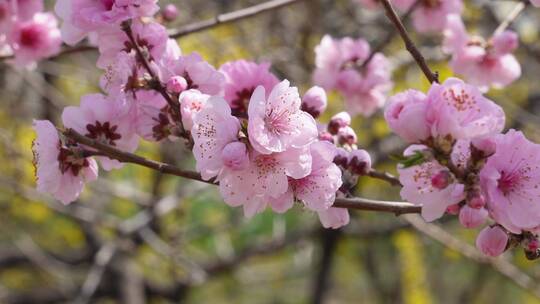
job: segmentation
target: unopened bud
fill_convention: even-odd
[[[326,109],[327,105],[327,96],[325,91],[322,87],[314,86],[307,91],[302,98],[302,102],[301,106],[302,110],[311,114],[314,118],[318,118]]]
[[[453,215],[458,215],[460,211],[461,207],[459,204],[455,204],[447,207],[446,212],[447,213]]]
[[[371,158],[367,151],[363,150],[353,150],[349,156],[349,162],[348,167],[351,173],[359,175],[366,175],[371,169]]]
[[[340,112],[332,117],[328,125],[328,130],[331,134],[336,135],[341,128],[345,127],[350,126],[351,122],[351,118],[349,114],[346,112]]]
[[[351,146],[357,143],[357,136],[355,132],[351,127],[347,126],[340,129],[339,130],[337,136],[338,134],[338,143],[342,145],[346,144]]]
[[[167,90],[173,93],[180,93],[187,89],[188,85],[188,84],[185,78],[180,76],[174,76],[168,80],[166,86],[167,84]]]
[[[163,10],[162,13],[163,19],[168,22],[171,22],[175,20],[178,16],[178,10],[176,6],[172,4],[168,4]]]
[[[488,212],[485,208],[477,209],[472,208],[466,205],[461,208],[459,215],[459,220],[462,225],[467,228],[473,228],[478,227],[484,223],[488,216]]]
[[[244,169],[248,166],[249,162],[249,156],[248,158],[247,148],[245,144],[241,142],[234,142],[227,144],[224,148],[222,152],[222,156],[223,164],[227,167],[233,170],[240,170]]]
[[[486,204],[486,202],[484,196],[480,193],[476,193],[472,195],[467,199],[467,203],[471,208],[480,209],[478,208],[483,208]]]

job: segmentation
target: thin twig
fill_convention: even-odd
[[[351,209],[367,211],[374,211],[392,213],[399,215],[413,213],[420,213],[422,207],[406,202],[400,202],[384,201],[367,199],[365,198],[356,197],[352,198],[336,198],[335,202],[332,207],[335,207]]]
[[[391,173],[376,171],[377,170],[372,170],[366,175],[373,178],[382,180],[387,182],[393,186],[401,186],[401,184],[398,178],[390,174]]]
[[[515,20],[524,10],[528,4],[521,2],[519,2],[507,16],[499,25],[492,35],[492,37],[496,36],[504,32]]]
[[[290,5],[303,1],[305,0],[273,0],[242,9],[232,12],[218,15],[215,17],[209,19],[188,24],[176,29],[169,30],[169,36],[172,38],[179,38],[191,34],[207,30],[221,25],[230,23],[256,16],[263,13],[275,10]],[[56,55],[47,59],[53,59],[64,55],[88,51],[94,51],[98,49],[94,46],[86,45],[73,46],[75,47],[67,46],[63,47],[61,51]],[[14,55],[9,55],[5,56],[0,56],[0,62],[6,60],[13,59]]]
[[[107,267],[113,258],[117,250],[116,244],[112,243],[108,243],[102,247],[97,253],[95,258],[94,263],[88,274],[86,279],[81,289],[81,292],[77,299],[74,303],[83,304],[88,303],[99,287]]]
[[[404,42],[407,49],[413,57],[423,72],[430,83],[437,83],[439,82],[437,74],[432,72],[428,66],[424,58],[410,37],[406,29],[393,7],[389,0],[380,0],[385,9],[387,17],[388,17],[398,31]]]
[[[445,246],[480,264],[486,264],[492,266],[492,268],[522,288],[529,291],[536,296],[540,298],[540,285],[532,278],[513,264],[502,257],[494,258],[487,257],[478,251],[475,247],[456,238],[446,231],[438,226],[427,223],[418,216],[412,215],[407,215],[403,218],[417,229],[417,230]]]

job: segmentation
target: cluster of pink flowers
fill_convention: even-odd
[[[60,31],[58,29],[56,17],[50,13],[43,12],[43,0],[6,0],[0,2],[0,49],[3,55],[14,55],[13,63],[19,67],[25,67],[32,68],[38,60],[55,55],[60,51],[61,43]]]
[[[463,23],[459,15],[452,15],[448,19],[444,35],[443,50],[452,55],[450,65],[455,73],[462,75],[467,82],[477,86],[483,91],[487,91],[491,85],[498,88],[506,86],[521,76],[521,68],[519,63],[512,53],[518,47],[519,41],[517,34],[509,30],[496,34],[486,42],[482,37],[476,36],[469,36]]]
[[[347,197],[348,192],[342,188],[342,170],[352,177],[368,172],[372,163],[366,151],[356,149],[356,135],[350,126],[350,116],[342,113],[331,120],[328,133],[314,121],[326,109],[327,97],[324,88],[313,86],[301,98],[297,88],[291,86],[288,80],[279,80],[270,70],[270,64],[241,60],[228,62],[216,69],[196,53],[183,55],[175,41],[168,37],[166,28],[158,21],[173,18],[170,8],[158,18],[152,18],[159,8],[153,0],[96,1],[84,0],[58,0],[55,11],[63,18],[62,37],[67,44],[75,44],[86,37],[97,44],[99,52],[97,66],[105,71],[100,82],[103,93],[82,96],[80,105],[65,108],[62,115],[63,126],[83,135],[126,152],[135,152],[141,139],[149,141],[176,140],[182,138],[192,140],[197,169],[203,179],[219,182],[220,192],[226,203],[232,206],[242,206],[248,218],[268,208],[280,213],[287,211],[297,202],[318,214],[324,227],[339,228],[349,222],[348,210],[332,207],[337,196]],[[122,163],[62,136],[49,121],[34,121],[37,137],[34,146],[38,191],[50,193],[66,204],[78,199],[86,182],[94,181],[98,176],[97,162],[105,170],[120,169]],[[377,82],[388,81],[389,75],[380,75],[381,55],[377,55],[366,71],[369,75],[353,81],[380,86]],[[364,60],[368,53],[367,48],[362,54]],[[378,107],[385,98],[379,97]]]
[[[540,211],[534,202],[540,197],[540,145],[528,141],[521,132],[511,130],[502,135],[505,119],[504,111],[492,101],[483,96],[479,89],[453,77],[442,84],[433,84],[427,94],[411,90],[393,96],[385,112],[385,117],[392,130],[411,145],[405,152],[403,160],[398,169],[402,185],[401,196],[410,202],[422,206],[422,216],[429,222],[441,217],[446,213],[459,215],[459,220],[464,227],[473,228],[482,226],[489,217],[493,223],[478,236],[478,247],[488,255],[500,255],[506,248],[510,238],[517,240],[524,246],[527,253],[536,254],[538,241],[536,234],[540,226]]]
[[[169,5],[157,19],[157,0],[58,0],[55,9],[63,20],[61,31],[64,42],[74,45],[86,37],[99,47],[97,66],[104,71],[100,83],[103,93],[84,95],[79,105],[65,108],[62,115],[63,125],[91,139],[127,152],[135,152],[141,139],[153,142],[183,139],[192,144],[196,167],[203,180],[219,183],[220,194],[228,205],[242,208],[249,218],[269,208],[280,214],[291,209],[295,202],[316,213],[325,228],[338,228],[350,222],[348,210],[334,207],[336,197],[349,197],[360,176],[372,173],[370,154],[357,147],[357,135],[351,126],[351,114],[371,115],[386,104],[386,94],[392,88],[390,62],[380,53],[372,54],[368,43],[362,39],[324,37],[316,49],[316,68],[313,77],[316,84],[301,96],[298,89],[272,73],[270,64],[244,60],[230,61],[217,69],[196,53],[183,54],[162,23],[174,19],[179,12]],[[448,214],[458,215],[460,223],[467,228],[479,227],[490,221],[477,238],[478,248],[488,255],[498,256],[512,244],[521,244],[529,257],[539,257],[540,208],[534,204],[540,196],[540,145],[528,141],[521,132],[511,130],[503,134],[505,115],[502,108],[481,93],[490,86],[505,86],[520,76],[520,67],[511,53],[517,48],[517,34],[507,31],[496,35],[487,42],[468,35],[458,14],[462,8],[461,0],[427,0],[418,2],[413,17],[418,30],[445,30],[445,49],[453,54],[451,66],[469,82],[452,77],[442,84],[434,83],[426,94],[410,89],[390,98],[383,114],[391,129],[409,144],[398,167],[402,198],[422,207],[422,216],[429,222]],[[37,136],[34,147],[38,190],[52,195],[66,204],[78,199],[86,182],[98,179],[98,164],[105,170],[120,169],[123,164],[94,149],[64,137],[49,121],[34,121]],[[3,1],[0,10],[6,10],[11,19],[2,21],[3,38],[15,52],[16,61],[24,64],[52,54],[40,51],[42,46],[58,51],[60,32],[51,28],[44,30],[37,24],[46,18],[39,1]],[[326,125],[315,121],[327,108],[326,90],[337,90],[344,96],[347,112],[337,113]],[[414,1],[395,1],[400,9],[409,9]],[[376,2],[362,0],[363,4],[376,6]]]
[[[363,39],[353,39],[348,37],[340,39],[336,39],[326,35],[315,49],[316,57],[316,68],[313,77],[315,83],[327,90],[338,90],[344,97],[347,111],[353,115],[360,114],[369,116],[384,106],[387,96],[387,92],[392,88],[390,63],[382,53],[371,54],[369,44]]]

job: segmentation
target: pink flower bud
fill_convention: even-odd
[[[327,97],[326,93],[324,89],[318,86],[314,86],[308,90],[305,94],[302,99],[302,104],[301,106],[303,111],[307,112],[315,118],[319,117],[326,109],[327,105]]]
[[[223,164],[227,167],[233,170],[240,170],[244,169],[248,166],[249,162],[249,156],[248,158],[247,148],[245,144],[241,142],[234,142],[227,144],[224,148],[222,152],[222,156]]]
[[[353,150],[349,155],[349,162],[348,167],[350,171],[354,174],[363,175],[367,174],[371,169],[372,162],[370,156],[367,151],[363,150]]]
[[[448,187],[448,186],[451,182],[451,175],[449,171],[445,170],[442,170],[437,173],[431,177],[431,182],[433,187],[437,189],[442,190]]]
[[[340,129],[339,128],[338,135],[338,140],[339,144],[343,145],[348,144],[346,145],[351,145],[356,144],[357,140],[357,136],[355,132],[351,127],[347,126]]]
[[[327,141],[331,143],[334,143],[334,140],[333,135],[328,132],[324,131],[326,132],[320,132],[319,135],[319,140],[323,141]]]
[[[458,204],[454,204],[449,206],[448,206],[446,210],[446,213],[453,215],[458,215],[460,211],[461,206]]]
[[[342,148],[336,148],[336,154],[333,161],[336,165],[340,166],[343,168],[348,168],[349,164],[349,152],[348,152]]]
[[[332,117],[328,125],[328,131],[332,134],[334,135],[338,133],[339,129],[343,128],[344,127],[350,126],[351,122],[351,118],[349,114],[346,112],[340,112]]]
[[[172,76],[167,82],[167,90],[173,93],[180,93],[187,89],[188,85],[188,84],[185,78],[180,76]]]
[[[488,216],[488,212],[485,208],[477,209],[472,208],[466,205],[461,208],[459,215],[459,220],[462,225],[467,228],[475,228],[483,224]]]
[[[386,109],[384,115],[385,119],[394,133],[400,136],[401,138],[410,143],[417,143],[429,137],[430,135],[430,129],[426,117],[427,102],[426,101],[426,95],[418,91],[413,90],[409,90],[396,95],[390,98],[389,105]]]
[[[486,203],[485,199],[483,195],[479,193],[476,193],[469,197],[467,201],[468,206],[475,209],[479,209],[484,207]]]
[[[477,237],[476,242],[476,246],[480,251],[486,255],[494,257],[498,256],[504,252],[506,248],[509,238],[506,232],[499,226],[490,227],[488,226],[481,231]]]
[[[489,137],[485,138],[481,138],[473,139],[472,141],[472,145],[477,149],[481,151],[486,155],[490,155],[494,153],[495,153],[496,147],[496,143],[494,137]]]
[[[512,52],[519,47],[519,40],[517,35],[515,32],[507,30],[495,36],[492,41],[493,45],[493,53],[500,56],[508,54]]]
[[[176,6],[172,4],[168,4],[163,10],[162,15],[165,21],[170,22],[174,21],[178,16],[178,10]]]

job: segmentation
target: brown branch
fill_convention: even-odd
[[[384,201],[367,199],[365,198],[356,197],[354,198],[336,198],[335,202],[332,207],[335,207],[351,209],[367,211],[374,211],[392,213],[399,215],[413,213],[420,213],[422,207],[406,202],[400,202]]]
[[[72,129],[65,130],[59,130],[63,135],[77,142],[98,150],[106,154],[110,158],[115,159],[121,162],[137,164],[149,168],[156,170],[163,173],[178,176],[211,184],[215,184],[211,181],[206,181],[196,172],[184,170],[172,165],[150,160],[135,154],[125,152],[82,135]]]
[[[115,159],[121,162],[137,164],[163,173],[203,182],[214,185],[218,185],[213,180],[207,181],[203,180],[199,173],[191,171],[184,170],[172,165],[150,160],[132,153],[125,152],[82,135],[71,129],[59,130],[63,135],[79,143],[93,148],[102,152],[110,158]],[[358,198],[339,198],[335,200],[334,206],[342,208],[371,211],[389,212],[398,215],[409,213],[420,213],[421,207],[405,202],[391,202],[374,200],[356,197]]]
[[[413,57],[430,83],[437,83],[439,82],[437,74],[432,72],[428,66],[424,58],[410,37],[405,27],[394,9],[391,4],[389,0],[381,0],[381,4],[384,6],[387,16],[397,29],[405,44],[406,48]]]
[[[185,25],[175,30],[169,30],[169,36],[172,38],[179,38],[191,34],[207,30],[221,25],[230,23],[256,16],[263,13],[275,10],[290,5],[303,1],[305,0],[272,0],[266,2],[232,12],[218,15],[210,19],[196,22]],[[94,51],[98,49],[90,45],[80,45],[78,46],[64,46],[58,54],[52,57],[48,58],[50,60],[64,55],[88,51]],[[0,56],[0,61],[2,61],[15,58],[12,54],[5,56]]]
[[[393,186],[401,186],[401,184],[398,178],[390,174],[391,173],[377,171],[372,169],[367,175],[368,176],[372,178],[383,180],[383,181],[387,182]]]
[[[228,13],[222,14],[210,19],[187,25],[177,30],[168,32],[171,38],[178,38],[190,34],[202,31],[221,25],[237,21],[256,16],[262,13],[274,10],[293,4],[298,3],[305,0],[273,0]]]
[[[362,64],[360,68],[362,69],[362,68],[366,67],[376,54],[382,51],[392,40],[395,37],[396,33],[395,31],[391,31],[386,33],[386,35],[382,40],[371,52],[368,57]],[[402,22],[405,22],[410,16],[414,11],[416,9],[420,2],[420,0],[417,0],[405,13],[402,18]]]

